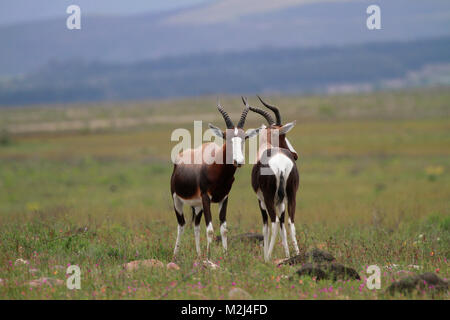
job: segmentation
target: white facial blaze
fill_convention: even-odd
[[[244,157],[242,151],[242,138],[238,137],[234,137],[231,139],[233,151],[233,162],[235,162],[238,164],[243,164],[244,162]]]

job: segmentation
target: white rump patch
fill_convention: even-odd
[[[277,153],[269,159],[268,164],[269,166],[277,177],[277,186],[279,182],[279,177],[282,172],[286,181],[292,169],[293,165],[292,161],[285,155],[281,153]]]

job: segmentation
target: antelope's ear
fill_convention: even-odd
[[[285,141],[286,142],[288,149],[289,149],[291,153],[294,158],[295,161],[299,160],[298,159],[298,155],[297,153],[287,138],[286,136]]]
[[[291,130],[296,124],[296,121],[295,121],[288,123],[282,126],[279,130],[279,135],[281,135],[285,134]]]
[[[255,129],[248,129],[245,133],[245,139],[251,138],[252,137],[258,134],[260,130],[267,128],[263,125],[259,128]]]
[[[215,126],[210,123],[208,125],[209,127],[217,137],[224,138],[224,134],[221,129]]]

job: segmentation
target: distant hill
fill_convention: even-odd
[[[408,41],[450,35],[450,0],[378,0],[382,13],[382,30],[370,31],[366,28],[366,7],[374,2],[370,0],[279,0],[220,0],[211,1],[191,7],[162,13],[144,14],[135,14],[131,16],[94,16],[82,8],[82,29],[75,31],[67,30],[65,21],[67,16],[61,1],[57,1],[62,15],[50,20],[0,26],[0,77],[29,73],[37,70],[51,60],[62,61],[77,59],[110,63],[130,63],[173,56],[197,54],[234,52],[272,48],[318,47],[322,46],[394,41]],[[31,9],[40,10],[36,3]],[[5,12],[9,6],[1,5]]]
[[[398,84],[412,74],[415,84],[421,84],[419,74],[424,68],[443,65],[447,67],[446,81],[449,81],[450,49],[450,37],[401,43],[395,42],[313,48],[280,49],[266,48],[235,53],[209,53],[178,57],[172,57],[127,64],[123,64],[75,60],[64,62],[52,62],[39,70],[28,75],[0,81],[0,105],[10,105],[86,101],[115,100],[192,96],[222,93],[239,94],[248,93],[279,92],[295,93],[306,92],[325,92],[339,88],[361,90],[380,88],[388,83]],[[440,68],[428,69],[427,77],[437,77]]]

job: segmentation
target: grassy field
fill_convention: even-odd
[[[234,287],[242,288],[256,299],[449,299],[448,294],[435,295],[427,291],[409,296],[390,296],[384,292],[391,283],[409,273],[435,272],[443,278],[449,278],[450,235],[450,89],[435,89],[355,95],[291,97],[271,97],[266,99],[281,107],[284,121],[297,120],[297,125],[288,135],[299,154],[300,185],[296,216],[297,238],[302,249],[320,248],[331,252],[338,261],[357,270],[362,277],[361,281],[314,281],[311,277],[287,279],[296,269],[263,262],[262,248],[255,244],[230,242],[228,255],[223,254],[221,244],[212,245],[211,260],[221,265],[217,270],[203,269],[186,278],[196,262],[193,229],[187,228],[182,244],[178,271],[161,268],[142,268],[134,272],[125,271],[121,265],[134,260],[157,259],[165,263],[171,262],[177,226],[169,189],[171,171],[170,150],[177,143],[169,141],[172,130],[181,127],[193,130],[193,120],[201,120],[225,127],[215,107],[215,97],[181,100],[137,102],[114,104],[0,109],[0,299],[156,299],[165,294],[164,299],[227,299],[229,290]],[[229,236],[245,232],[261,232],[262,223],[255,196],[250,186],[251,165],[246,165],[237,172],[228,207]],[[66,280],[65,268],[72,263],[81,267],[81,290],[68,290],[65,285],[29,286],[29,281],[43,277]],[[366,267],[377,264],[382,270],[382,286],[380,290],[370,290],[365,286]],[[239,97],[224,97],[221,102],[235,120],[242,107]],[[259,126],[264,120],[256,114],[249,114],[246,128]],[[285,258],[282,247],[278,240],[273,259]],[[218,235],[217,205],[213,205],[213,224]],[[206,249],[205,226],[202,222],[202,250]],[[29,264],[16,263],[17,258],[27,260]],[[185,212],[190,220],[190,211],[185,207]]]

